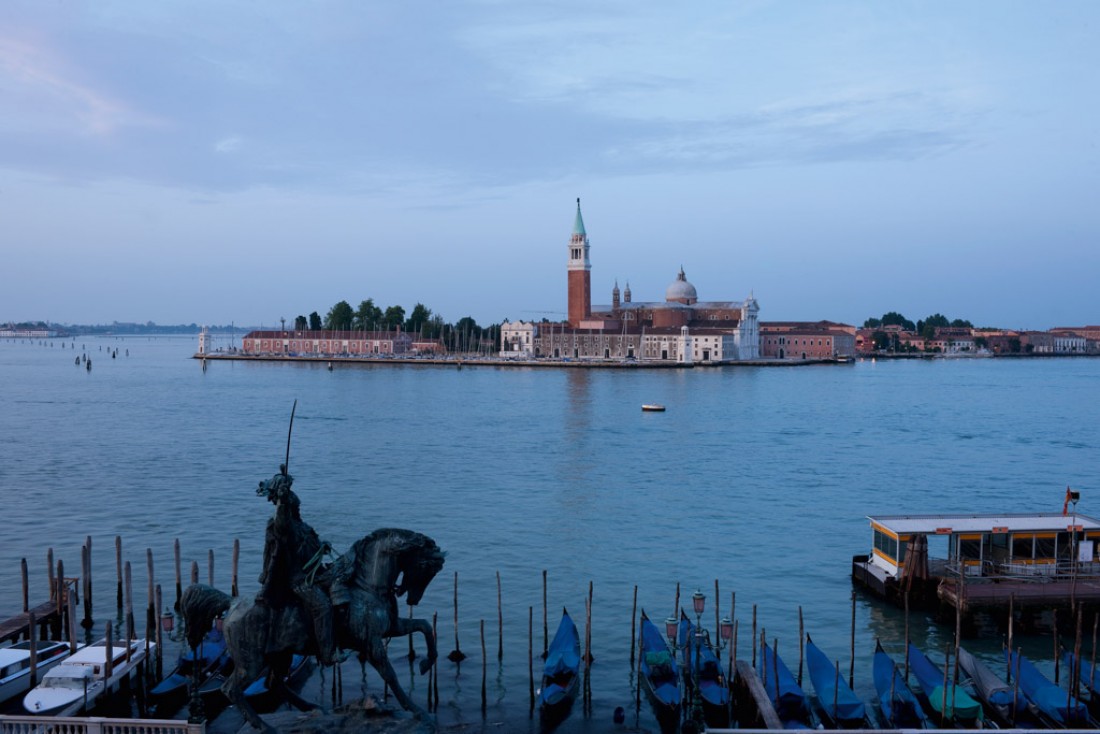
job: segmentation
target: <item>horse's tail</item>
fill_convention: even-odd
[[[233,598],[211,586],[200,584],[193,584],[183,592],[180,602],[180,608],[184,618],[188,644],[193,648],[197,648],[210,628],[212,621],[227,610]]]

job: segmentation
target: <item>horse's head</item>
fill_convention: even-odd
[[[419,542],[413,543],[403,552],[399,564],[402,575],[400,584],[396,590],[397,596],[406,595],[406,603],[411,606],[419,604],[426,589],[432,580],[443,567],[445,559],[445,554],[432,539],[417,533]]]

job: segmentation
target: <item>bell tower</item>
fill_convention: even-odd
[[[576,216],[573,230],[568,247],[568,320],[573,327],[577,327],[581,321],[591,316],[591,264],[589,258],[589,241],[586,234],[580,207],[580,200],[578,197]]]

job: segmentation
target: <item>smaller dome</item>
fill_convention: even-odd
[[[666,301],[671,302],[680,302],[690,304],[697,302],[697,293],[695,288],[691,283],[687,281],[682,267],[676,279],[666,290]]]

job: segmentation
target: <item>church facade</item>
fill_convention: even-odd
[[[610,305],[592,305],[590,246],[578,200],[573,230],[568,245],[567,272],[568,321],[562,322],[505,322],[502,327],[502,356],[522,358],[543,357],[558,359],[649,360],[686,364],[735,362],[760,359],[759,304],[752,295],[741,301],[700,301],[695,287],[688,281],[683,267],[666,290],[664,301],[633,301],[629,282],[621,293],[617,281],[612,288]]]

